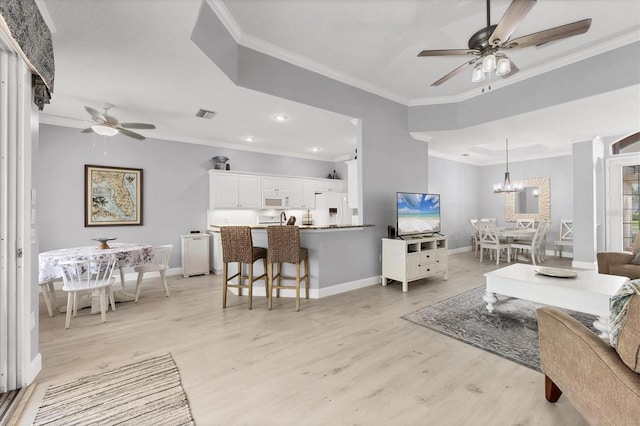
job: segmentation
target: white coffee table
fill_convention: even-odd
[[[487,304],[487,310],[493,313],[494,305],[498,300],[496,294],[508,296],[598,316],[598,320],[594,321],[594,325],[601,333],[601,337],[608,337],[609,331],[609,307],[610,299],[628,278],[620,276],[600,274],[594,271],[577,271],[578,275],[574,278],[561,278],[542,275],[535,273],[533,265],[519,264],[514,264],[509,266],[486,273],[486,289],[483,299]]]

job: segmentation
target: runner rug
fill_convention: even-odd
[[[403,319],[446,335],[538,371],[540,371],[538,334],[536,309],[542,305],[519,299],[496,295],[499,301],[495,304],[493,313],[487,312],[486,303],[482,299],[485,287],[481,286],[404,316]],[[597,331],[592,324],[596,317],[591,315],[564,310],[596,333]]]
[[[38,425],[194,425],[187,398],[182,386],[178,369],[170,353],[123,366],[119,368],[78,379],[68,383],[49,387],[44,397],[33,424]]]

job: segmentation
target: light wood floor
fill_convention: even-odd
[[[170,352],[178,365],[197,425],[582,425],[587,424],[564,396],[554,405],[544,399],[544,376],[540,373],[401,319],[402,315],[484,284],[482,273],[497,268],[493,262],[479,263],[470,252],[450,256],[449,280],[434,278],[410,283],[409,293],[402,293],[400,285],[374,286],[317,300],[303,300],[300,312],[296,313],[294,299],[274,299],[274,310],[268,311],[265,297],[254,298],[253,311],[247,309],[246,298],[230,294],[227,309],[221,309],[221,277],[169,277],[171,297],[165,298],[160,280],[150,280],[142,291],[139,303],[119,303],[115,312],[107,312],[107,323],[100,324],[100,315],[90,315],[85,308],[73,319],[69,330],[64,329],[64,313],[49,318],[42,300],[40,312],[40,349],[44,366],[37,380],[37,385],[20,420],[21,424],[31,424],[47,385],[63,383],[75,378],[158,354]],[[546,266],[570,267],[569,260],[551,261]]]

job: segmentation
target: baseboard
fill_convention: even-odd
[[[309,294],[309,299],[318,299],[374,285],[380,284],[380,276],[376,276],[335,285],[318,289],[311,288]],[[267,293],[261,281],[254,285],[253,290],[253,296],[265,297]],[[280,291],[280,297],[291,298],[295,298],[295,290],[289,289],[284,289]],[[230,292],[236,295],[238,294],[237,288],[229,288]],[[302,283],[301,286],[301,297],[305,297],[305,291]],[[247,294],[247,289],[243,290],[243,295]]]
[[[467,247],[463,247],[454,249],[449,249],[448,252],[449,255],[455,254],[472,251],[474,249],[470,246],[465,246]]]

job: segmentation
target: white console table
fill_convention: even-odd
[[[446,236],[431,236],[406,239],[382,239],[382,285],[387,286],[387,279],[402,281],[402,292],[408,292],[408,282],[443,273],[445,281],[448,277],[448,252]]]

